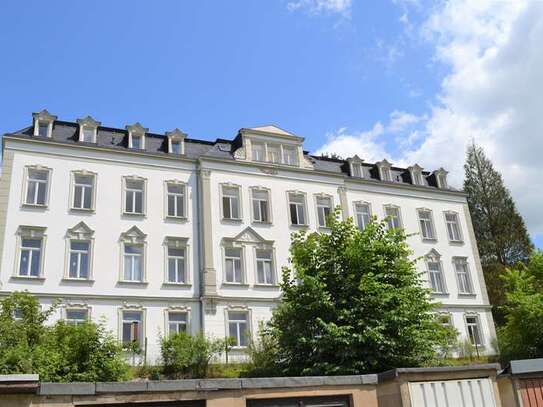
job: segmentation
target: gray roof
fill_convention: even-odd
[[[517,360],[511,361],[508,370],[511,374],[515,375],[519,374],[536,373],[543,372],[543,358],[539,358],[537,359],[531,359]]]
[[[189,159],[212,158],[224,160],[234,160],[234,152],[239,145],[236,138],[230,140],[220,139],[209,141],[185,138],[185,150],[182,158]],[[97,142],[94,146],[117,150],[128,150],[128,134],[127,130],[99,126],[97,133]],[[350,176],[350,168],[347,160],[317,156],[304,152],[305,157],[313,163],[314,169],[322,172],[339,175]],[[52,140],[58,142],[72,144],[87,144],[78,141],[79,137],[79,123],[55,120],[53,125]],[[145,153],[156,155],[168,155],[167,148],[167,139],[165,135],[146,132]],[[403,168],[392,167],[393,184],[413,184],[408,170]],[[362,169],[365,179],[380,181],[376,165],[368,163],[362,163]],[[33,127],[31,126],[9,135],[29,138],[33,138]],[[427,187],[437,188],[434,175],[424,171],[424,178]]]

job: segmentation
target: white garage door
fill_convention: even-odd
[[[496,407],[494,395],[494,391],[491,380],[487,378],[481,378],[477,379],[440,381],[418,382],[410,382],[409,386],[411,403],[412,407]]]

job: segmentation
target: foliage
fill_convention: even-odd
[[[529,260],[527,265],[521,264],[506,270],[503,277],[506,290],[506,303],[501,309],[505,317],[505,324],[498,329],[498,342],[502,358],[504,362],[514,359],[520,359],[539,358],[543,357],[543,338],[539,333],[543,332],[543,252],[535,252]]]
[[[226,346],[224,340],[214,340],[206,338],[203,334],[192,336],[184,332],[180,332],[161,339],[161,352],[163,364],[163,373],[169,377],[178,379],[185,378],[202,378],[207,377],[209,365],[212,358],[221,354]]]
[[[103,325],[97,325],[90,322],[76,326],[68,325],[62,320],[51,326],[45,324],[50,315],[59,307],[57,302],[44,311],[41,310],[38,300],[28,293],[14,293],[0,302],[0,374],[25,373],[38,373],[43,381],[109,381],[120,380],[126,377],[128,368],[122,356],[121,349],[114,338],[105,329]],[[20,315],[20,320],[14,318],[16,310]]]
[[[280,372],[276,363],[276,356],[278,355],[276,338],[271,335],[269,330],[266,329],[264,325],[261,325],[259,331],[258,339],[250,341],[247,352],[249,362],[242,374],[242,376],[249,377],[268,377],[279,376]]]
[[[499,313],[499,306],[503,305],[505,300],[502,276],[506,267],[512,266],[519,262],[526,262],[533,249],[524,221],[518,212],[509,191],[504,184],[501,174],[495,170],[492,163],[486,156],[482,148],[473,144],[468,148],[465,166],[465,174],[464,189],[467,194],[468,203],[472,218],[475,234],[479,249],[489,296],[496,322],[501,325],[504,317]]]
[[[334,216],[330,218],[330,233],[294,233],[291,248],[292,270],[284,268],[282,286],[283,296],[281,304],[275,309],[267,331],[275,343],[271,342],[276,366],[280,374],[293,375],[323,375],[356,374],[380,371],[395,367],[424,365],[435,358],[437,347],[447,345],[451,330],[444,329],[433,313],[436,305],[431,302],[429,291],[422,287],[420,278],[403,230],[388,230],[385,222],[372,221],[362,232],[350,220],[338,221],[339,211]]]

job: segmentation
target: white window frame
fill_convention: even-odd
[[[222,252],[223,274],[223,284],[230,285],[246,285],[247,281],[245,260],[246,258],[245,252],[245,248],[243,245],[235,244],[222,244]],[[241,267],[240,274],[241,280],[240,282],[232,281],[227,281],[227,267],[226,265],[227,261],[226,250],[228,249],[238,249],[240,252],[240,269]]]
[[[254,267],[255,273],[255,285],[260,286],[277,286],[276,256],[274,247],[268,246],[258,245],[253,248]],[[258,259],[257,252],[260,251],[269,251],[271,256],[270,255],[271,271],[271,276],[272,282],[263,282],[259,281],[258,276]]]
[[[463,233],[461,224],[460,219],[458,212],[452,211],[444,211],[443,214],[447,236],[450,243],[456,243],[456,244],[464,242]],[[447,215],[452,215],[455,217],[455,221],[457,228],[459,236],[459,240],[453,239],[451,237],[451,235],[449,231],[449,224],[452,223],[447,220]]]
[[[287,214],[289,221],[289,225],[295,227],[305,227],[309,226],[307,198],[307,194],[305,192],[297,191],[287,191]],[[304,223],[293,223],[290,210],[291,200],[291,195],[299,195],[303,197],[303,203],[300,205],[303,205],[304,218]],[[297,209],[297,220],[299,220],[298,211]],[[299,207],[299,203],[292,203]]]
[[[63,318],[67,325],[78,325],[87,322],[91,321],[90,308],[85,306],[68,305],[64,307],[64,314]],[[82,311],[86,312],[86,318],[83,320],[77,320],[68,318],[68,313],[72,311]]]
[[[232,346],[233,349],[242,350],[247,348],[252,338],[252,314],[251,310],[245,307],[225,307],[226,334],[226,338],[230,338],[230,322],[237,322],[237,333],[239,337],[240,335],[239,323],[243,320],[230,319],[230,313],[244,313],[246,317],[245,321],[247,328],[246,333],[247,345],[238,345],[237,343],[240,338],[237,338],[236,344]]]
[[[135,123],[137,124],[125,126],[128,133],[128,148],[133,149],[139,151],[144,151],[146,147],[146,134],[149,129],[144,127],[139,123]],[[133,138],[140,137],[140,147],[136,149],[133,145]]]
[[[97,133],[98,127],[102,124],[91,117],[87,116],[88,117],[76,120],[79,125],[79,135],[78,140],[79,142],[96,143],[97,141]],[[85,141],[85,133],[84,135],[85,130],[89,130],[92,132],[90,141]]]
[[[236,184],[230,183],[219,183],[220,199],[220,211],[221,220],[229,222],[239,222],[243,220],[242,190],[241,186]],[[239,217],[235,218],[234,217],[228,218],[224,217],[224,205],[223,200],[225,197],[224,192],[224,188],[237,189],[237,199],[238,213]],[[230,207],[230,214],[232,214],[232,204]]]
[[[301,151],[301,144],[285,142],[284,140],[273,140],[267,139],[265,140],[245,137],[245,148],[250,148],[250,157],[253,162],[262,163],[268,163],[274,165],[284,165],[294,167],[298,167],[302,166],[303,154]],[[291,163],[286,162],[284,148],[293,148],[295,156],[295,162]],[[257,160],[254,155],[253,144],[263,145],[263,159]],[[270,146],[278,147],[278,161],[272,161],[270,158]]]
[[[124,345],[123,337],[124,317],[124,312],[139,312],[141,315],[141,324],[140,337],[138,341],[138,344],[141,349],[143,349],[145,343],[146,333],[146,309],[138,306],[130,307],[132,306],[128,306],[119,308],[118,315],[118,332],[119,344]]]
[[[184,307],[170,307],[164,310],[164,314],[165,324],[164,326],[165,336],[168,337],[171,335],[170,330],[170,314],[185,314],[186,318],[185,323],[180,323],[174,322],[177,326],[182,325],[186,326],[184,332],[188,334],[191,334],[190,327],[190,317],[191,317],[189,308],[182,306]]]
[[[390,215],[387,214],[387,209],[389,208],[396,209],[398,214],[398,218],[399,226],[395,229],[402,229],[404,228],[403,223],[401,210],[400,206],[392,204],[385,204],[383,208],[384,208],[384,212],[385,218],[386,220]],[[391,229],[389,221],[387,219],[387,224],[389,228],[390,229]]]
[[[147,269],[146,265],[147,261],[147,244],[146,239],[147,235],[143,233],[140,229],[134,226],[127,231],[121,234],[120,241],[120,259],[119,282],[129,284],[147,284]],[[124,280],[125,254],[125,245],[142,245],[142,281],[134,280]]]
[[[458,290],[458,295],[475,295],[475,290],[467,257],[455,256],[452,259],[452,265],[456,278]],[[460,273],[457,267],[461,262],[466,268]],[[461,274],[465,274],[465,280],[462,284],[461,280],[460,275]],[[461,285],[467,285],[468,290],[461,290]]]
[[[45,258],[46,240],[47,237],[45,233],[46,229],[45,227],[23,226],[19,226],[17,233],[17,241],[16,243],[17,247],[13,277],[23,279],[43,279],[44,277]],[[24,239],[41,240],[39,272],[37,276],[30,275],[30,266],[29,269],[29,275],[24,275],[20,274],[20,265],[23,247],[22,243]],[[31,251],[35,251],[32,248]]]
[[[266,143],[261,141],[255,141],[251,143],[251,156],[253,161],[258,162],[267,162],[267,152]],[[257,145],[262,148],[262,152],[261,150],[262,155],[261,159],[257,159],[255,153],[255,145]]]
[[[437,237],[436,232],[433,215],[433,210],[426,208],[417,208],[417,214],[420,234],[423,241],[430,241],[434,242],[437,241]],[[422,225],[423,221],[425,224],[428,222],[430,223],[426,225],[432,236],[424,236],[424,229]],[[423,219],[421,216],[422,213],[426,213],[429,215],[429,219]]]
[[[22,206],[26,207],[43,208],[49,208],[49,202],[52,179],[52,174],[53,172],[51,168],[46,167],[39,165],[24,166],[24,182],[22,190]],[[47,178],[45,190],[45,198],[43,204],[37,203],[27,202],[27,196],[30,179],[30,171],[39,171],[47,173]],[[36,190],[35,197],[37,201],[37,188]],[[44,183],[41,181],[34,181],[38,183]]]
[[[329,209],[329,216],[334,216],[334,200],[332,195],[328,194],[318,193],[320,194],[314,194],[314,198],[315,210],[317,221],[317,225],[319,229],[330,229],[326,222],[325,210],[323,209],[324,223],[325,225],[321,224],[320,213],[320,208],[327,208],[326,207],[318,203],[319,198],[328,199],[330,204]]]
[[[94,246],[94,231],[82,221],[77,224],[68,230],[65,236],[66,240],[64,274],[63,280],[82,281],[93,281],[93,268]],[[88,278],[82,278],[70,277],[71,241],[88,242],[89,244],[88,273]]]
[[[269,188],[258,186],[249,187],[251,204],[250,207],[251,215],[251,219],[253,223],[262,224],[272,224],[272,215],[271,196],[271,192]],[[268,219],[265,221],[255,219],[254,206],[254,200],[263,201],[260,199],[254,199],[254,192],[265,192],[267,195],[267,211],[266,215]],[[259,204],[259,212],[261,212],[261,208]]]
[[[353,203],[353,211],[355,219],[357,226],[360,230],[364,230],[367,226],[367,224],[360,225],[359,218],[358,216],[360,212],[356,208],[360,205],[364,205],[368,207],[369,224],[372,220],[372,208],[371,203],[370,203],[366,201],[356,201],[354,202]]]
[[[447,295],[448,293],[447,284],[443,267],[443,263],[441,259],[441,255],[437,251],[433,250],[426,255],[424,259],[425,261],[429,287],[432,291],[432,294],[441,295]],[[442,284],[442,291],[438,291],[435,289],[440,287],[434,287],[432,283],[432,274],[436,274],[436,272],[430,269],[429,263],[438,264],[439,268],[439,278]]]
[[[57,118],[57,116],[52,115],[46,110],[42,110],[41,112],[32,114],[34,122],[33,125],[33,137],[52,138],[52,133],[54,122]],[[42,123],[47,126],[47,133],[45,137],[41,136],[39,133],[40,124]]]
[[[379,173],[379,177],[380,181],[393,182],[392,165],[387,160],[383,160],[380,162],[376,163]]]
[[[147,208],[147,179],[139,176],[132,175],[130,176],[123,176],[122,181],[122,214],[130,216],[141,216],[145,217]],[[135,181],[142,182],[143,187],[142,194],[142,213],[132,212],[126,212],[126,201],[128,189],[127,188],[127,181]],[[133,204],[133,208],[136,207],[134,199]]]
[[[71,185],[69,199],[70,199],[69,206],[70,210],[91,212],[95,211],[96,194],[97,180],[97,173],[84,170],[77,170],[71,172]],[[78,208],[74,206],[75,202],[76,186],[76,176],[87,176],[92,177],[91,206],[90,208]],[[82,199],[82,203],[84,202]]]
[[[299,159],[298,146],[286,144],[282,144],[281,147],[282,163],[285,165],[295,166],[299,166]],[[294,156],[294,162],[287,162],[286,155],[285,151],[290,149],[293,152]]]
[[[433,172],[435,176],[437,187],[440,189],[448,189],[447,174],[449,173],[442,168],[441,168]]]
[[[479,314],[469,312],[471,313],[468,313],[464,314],[464,320],[467,338],[473,346],[478,346],[476,347],[480,348],[484,347],[485,342],[484,337],[480,316]],[[470,330],[469,327],[474,324],[468,323],[468,318],[475,318],[475,324],[477,328],[479,335],[479,339],[481,343],[477,344],[472,342],[470,334]]]
[[[181,286],[191,286],[190,262],[190,258],[189,254],[190,252],[190,248],[188,242],[188,238],[168,236],[164,240],[164,284],[168,285]],[[169,258],[170,260],[169,250],[170,248],[175,249],[184,249],[184,273],[185,281],[182,282],[172,281],[169,280]]]
[[[187,183],[179,180],[168,180],[164,182],[164,204],[165,218],[175,220],[188,220],[188,187]],[[177,196],[181,194],[171,193],[167,190],[169,185],[174,185],[183,187],[183,208],[184,210],[182,216],[172,215],[169,214],[169,195]]]

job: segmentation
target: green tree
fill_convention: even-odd
[[[76,326],[68,325],[62,320],[51,326],[46,326],[46,320],[58,309],[58,302],[54,302],[52,306],[42,311],[37,298],[27,293],[15,293],[0,301],[0,374],[27,373],[38,373],[42,381],[112,381],[126,379],[130,370],[123,357],[121,348],[113,336],[105,330],[103,324],[98,325],[90,322]]]
[[[538,251],[533,254],[526,265],[520,264],[513,268],[508,268],[503,275],[504,285],[506,292],[505,305],[501,307],[505,320],[505,324],[498,328],[498,341],[502,358],[504,362],[515,359],[543,358],[543,338],[540,334],[543,330],[543,253]]]
[[[355,227],[351,219],[344,221],[337,220],[338,211],[331,219],[329,233],[297,233],[293,235],[291,250],[292,269],[283,269],[282,303],[274,310],[267,333],[277,344],[266,343],[269,349],[275,349],[275,362],[281,375],[323,375],[356,374],[380,371],[395,367],[424,365],[432,361],[440,344],[446,343],[450,332],[439,323],[433,312],[436,305],[431,302],[429,291],[422,287],[420,274],[417,270],[403,230],[388,230],[385,222],[372,222],[362,231]]]
[[[482,148],[474,144],[468,148],[465,166],[465,174],[464,189],[466,193],[482,264],[490,301],[493,306],[493,312],[497,324],[502,324],[504,320],[499,308],[505,302],[502,276],[506,267],[512,266],[519,262],[526,262],[533,249],[524,221],[518,212],[509,191],[504,184],[501,174],[495,170],[492,163],[486,156]]]

